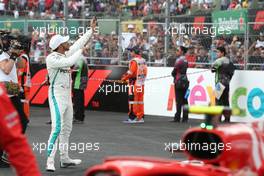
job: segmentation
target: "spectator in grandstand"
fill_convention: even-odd
[[[45,12],[45,0],[39,0],[39,12],[41,13]]]
[[[209,59],[210,63],[213,63],[217,58],[216,46],[216,42],[214,40],[212,44],[210,47],[209,54],[208,52],[209,56]]]
[[[257,40],[256,47],[264,47],[264,33],[261,32],[259,36],[259,39]]]
[[[197,62],[196,67],[197,68],[208,68],[209,65],[207,64],[210,63],[208,57],[208,55],[205,48],[201,48],[198,50],[199,51],[194,53],[198,53],[196,61]],[[202,64],[199,64],[200,63]]]
[[[230,0],[221,0],[221,10],[225,10],[228,9],[229,3],[230,5]]]
[[[187,52],[185,56],[187,61],[188,61],[189,65],[190,68],[194,68],[195,67],[196,59],[197,59],[197,55],[194,51],[194,46],[189,46],[188,52]]]
[[[217,50],[217,60],[213,63],[212,68],[212,72],[215,73],[215,77],[216,97],[216,104],[218,105],[225,106],[229,106],[229,85],[231,80],[234,73],[235,68],[233,64],[230,60],[230,59],[226,57],[226,49],[223,47],[218,47]],[[226,114],[225,115],[225,122],[230,122],[230,115]],[[220,122],[221,120],[221,115],[219,118]]]
[[[232,1],[229,6],[230,11],[231,10],[233,9],[237,9],[241,8],[241,6],[238,0],[232,0]]]
[[[248,8],[250,5],[248,0],[244,0],[242,3],[242,8]]]
[[[184,105],[188,105],[188,100],[186,94],[189,87],[189,82],[187,76],[188,61],[186,60],[185,55],[186,54],[188,49],[182,46],[181,46],[177,48],[176,53],[177,58],[175,63],[174,68],[171,74],[174,78],[174,82],[176,105],[176,111],[173,122],[179,122],[182,120],[182,122],[187,122],[188,120],[188,113],[185,111],[183,111],[183,119],[181,116],[182,109]]]
[[[164,62],[164,58],[163,60],[161,52],[162,51],[156,50],[154,57],[155,61],[154,59],[154,66],[163,66]]]
[[[94,41],[94,45],[95,55],[97,57],[101,57],[102,48],[102,44],[99,37],[98,39]]]
[[[3,15],[5,11],[5,5],[4,0],[0,0],[0,15]]]

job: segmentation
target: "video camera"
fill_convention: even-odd
[[[15,36],[11,34],[12,33],[8,31],[4,31],[0,30],[0,53],[9,51],[11,49],[22,50],[26,50],[26,51],[30,49],[30,47],[31,39],[29,37],[22,35]]]

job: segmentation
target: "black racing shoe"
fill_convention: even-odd
[[[73,124],[84,124],[84,121],[79,120],[75,119],[73,120]]]
[[[78,159],[69,159],[65,160],[63,162],[63,159],[60,163],[60,167],[62,168],[66,168],[72,166],[76,166],[80,164],[81,164],[82,160]]]
[[[188,119],[184,119],[183,118],[182,123],[188,123]]]
[[[179,118],[175,118],[169,122],[174,122],[179,123],[181,119]]]

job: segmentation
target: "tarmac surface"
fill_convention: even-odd
[[[56,170],[53,174],[45,171],[46,157],[46,150],[45,150],[50,132],[50,125],[45,124],[50,118],[49,109],[47,108],[31,107],[31,121],[26,133],[29,141],[36,156],[43,176],[83,176],[88,168],[94,165],[102,163],[103,159],[108,156],[128,155],[129,156],[151,156],[171,159],[173,158],[181,160],[187,159],[181,152],[173,155],[168,151],[165,150],[166,144],[171,143],[179,142],[182,135],[185,130],[191,127],[198,126],[201,121],[190,120],[189,123],[176,123],[168,122],[173,119],[167,117],[149,116],[145,116],[145,124],[125,124],[121,122],[127,118],[127,113],[102,112],[94,111],[85,111],[86,116],[84,124],[74,124],[70,140],[70,158],[78,158],[82,160],[82,164],[76,167],[61,169],[59,166],[59,152],[57,150],[55,164]],[[0,169],[0,176],[8,176],[15,175],[11,168],[4,169]]]

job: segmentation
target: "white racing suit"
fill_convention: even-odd
[[[56,52],[52,52],[51,54],[47,56],[46,62],[50,84],[49,89],[48,97],[52,123],[51,132],[48,143],[47,153],[48,157],[48,161],[54,161],[56,151],[59,147],[60,153],[60,157],[61,161],[69,159],[68,153],[69,145],[69,138],[72,128],[73,113],[73,109],[71,95],[71,78],[70,67],[74,65],[79,59],[83,59],[84,57],[82,54],[82,49],[89,39],[93,31],[89,30],[79,39],[71,46],[69,51],[64,55]],[[57,143],[59,139],[59,144]]]

